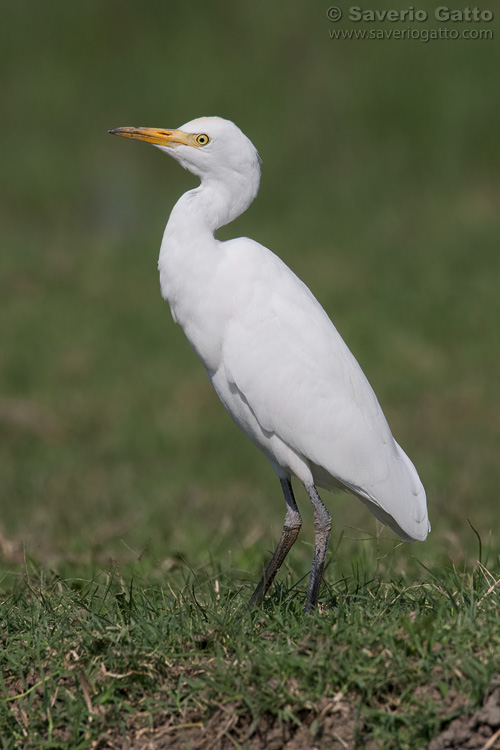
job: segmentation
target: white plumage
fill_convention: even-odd
[[[281,481],[288,509],[281,541],[250,603],[259,603],[297,535],[301,522],[289,480],[293,474],[305,485],[315,509],[315,552],[306,606],[307,611],[316,604],[330,530],[331,520],[314,487],[345,489],[357,495],[377,517],[406,540],[425,540],[429,530],[425,492],[413,464],[394,439],[376,397],[360,367],[318,301],[290,269],[268,249],[246,237],[219,242],[213,232],[245,211],[257,194],[260,180],[260,159],[252,143],[232,122],[214,117],[195,119],[176,131],[141,128],[119,128],[111,133],[153,143],[202,180],[200,186],[183,195],[173,209],[164,234],[159,261],[162,294],[205,368],[218,395],[231,417],[267,456]]]

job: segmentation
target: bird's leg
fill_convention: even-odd
[[[315,486],[311,485],[304,485],[314,509],[315,541],[312,565],[304,612],[309,612],[316,606],[324,569],[325,558],[329,541],[331,529],[331,517],[328,511],[324,505]]]
[[[248,604],[248,608],[259,605],[274,579],[285,558],[296,540],[302,525],[302,520],[293,493],[291,483],[289,479],[280,479],[287,507],[286,515],[281,537],[270,561]]]

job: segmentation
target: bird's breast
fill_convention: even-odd
[[[168,302],[174,319],[182,328],[191,346],[208,371],[215,372],[220,368],[225,330],[234,313],[234,301],[230,286],[223,281],[221,270],[221,259],[209,251],[196,253],[178,252],[176,247],[164,249],[162,245],[159,263],[160,279],[162,295]]]

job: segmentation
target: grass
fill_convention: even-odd
[[[396,577],[388,583],[360,568],[346,575],[332,567],[319,611],[308,617],[302,614],[304,586],[278,585],[260,609],[239,617],[250,590],[230,574],[193,577],[181,587],[153,582],[138,569],[125,580],[116,567],[87,579],[45,573],[29,560],[24,573],[2,605],[2,748],[141,747],[140,738],[166,742],[158,747],[199,747],[200,736],[213,748],[223,737],[231,747],[250,747],[260,726],[280,722],[292,732],[301,724],[307,728],[310,746],[331,747],[333,730],[356,748],[424,748],[441,727],[465,709],[477,707],[500,668],[499,581],[482,564],[466,571],[438,566],[419,580]]]
[[[175,747],[282,747],[292,734],[296,749],[335,742],[339,731],[348,747],[424,748],[456,712],[478,708],[500,672],[497,613],[500,541],[497,524],[500,356],[498,337],[500,271],[498,193],[498,41],[335,43],[325,9],[294,0],[285,6],[150,3],[147,13],[123,3],[24,2],[8,5],[0,36],[2,85],[7,103],[2,121],[0,292],[0,560],[2,689],[0,747],[31,748]],[[255,143],[263,159],[262,188],[252,208],[219,236],[249,235],[274,250],[305,280],[330,314],[372,383],[396,437],[412,457],[426,486],[433,530],[426,544],[400,545],[352,497],[324,495],[335,521],[321,610],[305,620],[300,609],[312,553],[313,523],[306,495],[296,488],[305,526],[282,575],[261,610],[236,620],[280,533],[284,512],[279,485],[267,463],[224,413],[194,356],[160,298],[156,268],[160,239],[170,207],[194,181],[156,150],[107,137],[107,129],[122,125],[176,126],[200,114],[220,114],[236,121]]]

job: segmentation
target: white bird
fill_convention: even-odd
[[[260,158],[253,144],[233,122],[217,117],[202,117],[173,130],[127,127],[108,131],[115,135],[145,141],[163,150],[200,179],[200,186],[185,193],[173,208],[164,233],[158,264],[162,295],[168,301],[174,321],[181,325],[189,342],[205,368],[219,398],[234,421],[268,458],[282,485],[287,511],[279,543],[249,603],[259,604],[298,535],[302,522],[292,489],[292,474],[302,482],[314,508],[315,542],[305,612],[317,604],[332,520],[315,487],[333,490],[343,489],[357,496],[376,517],[407,541],[425,540],[430,529],[425,492],[413,463],[394,439],[375,394],[357,362],[319,302],[295,274],[269,249],[246,237],[217,241],[213,232],[242,214],[256,197],[260,181]]]

